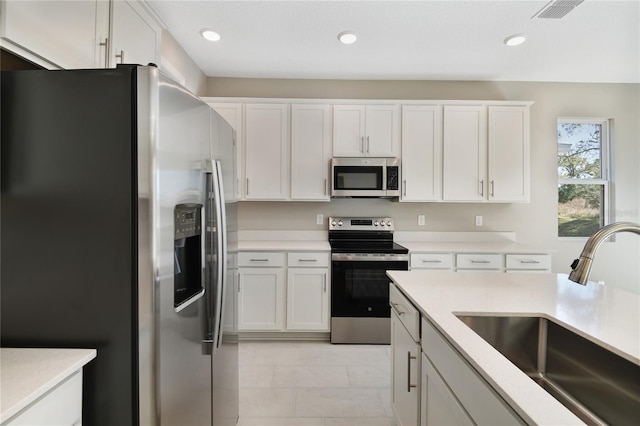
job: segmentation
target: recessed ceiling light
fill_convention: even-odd
[[[510,47],[517,46],[522,44],[526,41],[526,37],[525,34],[514,34],[508,37],[503,41],[505,45]]]
[[[354,33],[350,31],[345,31],[338,34],[338,38],[341,43],[346,44],[351,44],[355,43],[357,39],[357,35]]]
[[[200,32],[202,36],[206,39],[210,41],[218,41],[222,38],[221,37],[218,33],[212,30],[208,29],[202,29]]]

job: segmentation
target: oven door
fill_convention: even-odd
[[[386,274],[386,270],[408,270],[408,255],[366,255],[362,256],[342,254],[332,254],[331,286],[331,317],[371,317],[390,318],[389,295],[389,279]]]

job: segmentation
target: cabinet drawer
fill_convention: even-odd
[[[238,266],[243,267],[249,266],[262,267],[283,267],[285,264],[285,253],[279,252],[240,252],[238,255]]]
[[[453,257],[451,253],[418,253],[414,254],[411,254],[411,269],[451,269],[453,266]]]
[[[497,425],[511,425],[524,424],[520,418],[495,391],[477,372],[449,343],[434,327],[429,321],[422,319],[422,350],[446,383],[461,404],[476,424]]]
[[[398,317],[411,335],[415,342],[420,342],[420,315],[418,311],[408,299],[396,288],[394,284],[390,284],[390,304],[392,309],[398,316]]]
[[[549,271],[551,268],[551,256],[548,254],[506,254],[506,268],[513,270],[538,270]]]
[[[293,252],[288,254],[288,263],[287,263],[289,267],[328,267],[329,263],[329,253],[319,252]]]
[[[459,269],[486,269],[495,270],[503,268],[503,256],[499,254],[456,254],[456,267]]]

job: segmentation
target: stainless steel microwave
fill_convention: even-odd
[[[400,160],[396,158],[374,158],[365,157],[361,158],[332,158],[331,163],[331,197],[355,197],[386,198],[397,197],[401,194],[399,190],[400,170]]]

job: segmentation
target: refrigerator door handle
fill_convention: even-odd
[[[208,296],[206,301],[207,307],[207,325],[203,342],[203,353],[212,355],[222,342],[222,320],[224,313],[225,282],[226,262],[226,219],[223,196],[222,176],[220,162],[212,159],[204,162],[203,170],[206,174],[206,201],[207,211],[205,215],[207,221],[206,230],[207,251],[209,254],[206,258],[207,280],[206,284]]]
[[[226,292],[226,272],[227,252],[226,229],[226,215],[224,197],[224,193],[221,164],[217,159],[215,162],[215,170],[213,177],[216,213],[216,239],[218,259],[217,260],[217,268],[216,299],[217,305],[214,310],[216,314],[214,321],[214,340],[215,348],[219,348],[222,342],[223,332],[222,324],[224,316],[224,311]]]

